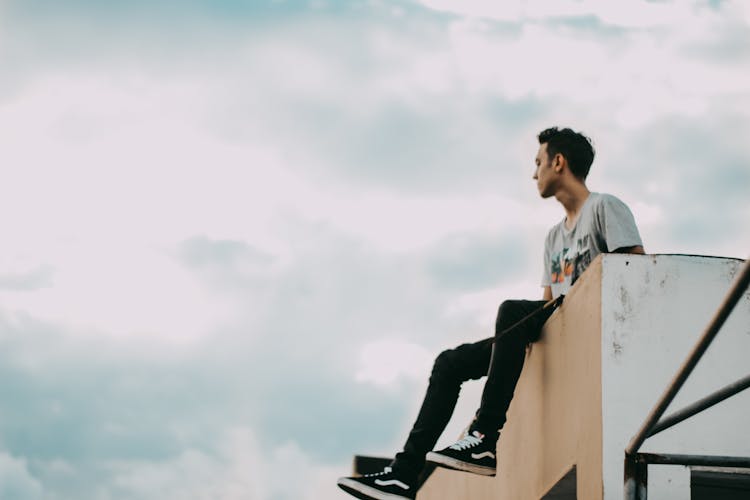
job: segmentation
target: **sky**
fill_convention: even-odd
[[[445,348],[491,336],[497,305],[505,298],[538,298],[545,231],[564,215],[554,199],[540,200],[532,179],[538,132],[552,125],[568,126],[590,135],[598,152],[587,183],[592,190],[613,193],[631,206],[648,252],[748,257],[750,245],[750,8],[743,0],[634,1],[333,0],[130,0],[0,0],[0,229],[0,499],[27,500],[317,500],[347,497],[334,486],[336,477],[349,474],[353,454],[389,456],[398,451],[415,416],[434,356]],[[474,412],[481,384],[468,383],[446,438],[450,443]]]

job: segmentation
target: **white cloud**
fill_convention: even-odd
[[[25,460],[16,458],[4,451],[0,451],[0,498],[18,500],[37,500],[43,498],[44,489],[41,483],[35,478],[31,474],[28,469],[28,465]]]
[[[64,76],[45,76],[7,107],[0,120],[0,145],[9,161],[3,163],[7,181],[3,183],[0,216],[9,243],[0,273],[10,277],[34,267],[55,269],[50,286],[34,294],[4,294],[6,306],[33,312],[41,318],[105,332],[193,338],[204,333],[228,312],[225,307],[210,300],[168,254],[179,240],[202,233],[240,237],[276,252],[284,252],[273,232],[273,224],[280,208],[309,197],[310,189],[280,168],[274,156],[251,144],[241,149],[211,138],[185,110],[190,101],[201,101],[207,95],[197,94],[193,85],[147,80],[138,75],[123,75],[125,83],[88,75]]]
[[[3,273],[8,277],[40,266],[55,270],[48,287],[33,294],[2,293],[6,306],[49,321],[66,323],[72,330],[184,341],[206,335],[222,321],[231,321],[234,306],[209,295],[174,261],[170,251],[180,241],[199,234],[237,239],[253,244],[284,262],[289,259],[294,235],[284,234],[285,218],[299,214],[312,223],[322,222],[357,236],[386,252],[408,252],[423,248],[454,232],[501,229],[502,220],[489,214],[516,213],[522,210],[518,202],[496,196],[446,198],[397,194],[381,189],[352,190],[345,183],[324,185],[292,172],[275,149],[281,145],[251,143],[239,145],[207,132],[200,110],[214,99],[215,88],[201,79],[180,81],[160,80],[143,74],[117,71],[117,79],[93,72],[40,75],[34,84],[8,105],[0,123],[0,145],[11,160],[5,166],[11,180],[3,185],[0,215],[9,239]],[[198,115],[188,112],[190,102],[199,102]],[[45,148],[33,147],[43,141]]]
[[[427,7],[440,11],[444,11],[467,17],[476,17],[508,22],[537,21],[558,17],[575,17],[594,16],[605,23],[617,26],[639,29],[653,27],[680,25],[687,23],[695,23],[698,17],[699,8],[686,2],[650,2],[646,0],[632,1],[625,3],[614,0],[533,0],[529,1],[515,0],[500,2],[489,0],[466,0],[462,2],[452,2],[448,0],[422,0],[419,2]],[[700,10],[701,14],[705,15],[704,11]]]
[[[402,341],[396,336],[371,342],[363,346],[360,355],[360,366],[355,375],[355,380],[362,383],[369,383],[379,387],[386,388],[393,385],[400,377],[417,379],[421,381],[429,371],[434,356],[424,348],[416,344]]]
[[[613,25],[639,29],[666,26],[677,26],[688,29],[700,22],[697,8],[685,2],[650,2],[646,0],[639,0],[625,4],[616,0],[599,1],[589,0],[585,2],[590,11],[604,22]]]
[[[45,321],[65,324],[72,331],[121,336],[131,335],[179,342],[193,340],[210,332],[212,327],[228,318],[230,311],[223,304],[214,302],[192,279],[190,275],[166,255],[137,245],[117,244],[110,245],[87,241],[85,245],[68,246],[60,249],[71,253],[53,255],[56,271],[52,284],[33,293],[0,292],[5,306],[18,312],[23,311]]]
[[[750,28],[750,5],[742,0],[728,0],[726,3],[726,9],[729,15],[745,23]]]
[[[229,429],[221,438],[218,449],[212,453],[190,449],[186,450],[172,460],[157,462],[128,462],[114,463],[109,466],[114,472],[113,486],[124,493],[125,498],[137,498],[141,500],[161,500],[165,498],[187,500],[279,500],[283,499],[322,500],[331,496],[336,489],[335,482],[336,474],[342,474],[342,465],[334,467],[318,464],[293,442],[287,440],[282,429],[269,430],[278,437],[277,446],[263,447],[256,440],[251,429],[245,428]]]
[[[190,449],[184,451],[172,460],[160,462],[126,462],[112,465],[115,476],[112,482],[115,487],[122,490],[127,496],[144,500],[164,498],[179,498],[187,500],[238,500],[242,498],[253,500],[262,500],[274,498],[270,493],[268,477],[268,466],[258,454],[258,448],[248,430],[234,430],[225,438],[225,442],[218,455]]]
[[[709,100],[731,93],[745,93],[750,84],[750,74],[739,65],[717,62],[697,61],[689,51],[695,48],[720,43],[723,34],[736,32],[731,17],[685,3],[629,2],[538,2],[528,7],[527,16],[514,15],[513,4],[480,1],[464,3],[429,1],[428,6],[453,10],[467,16],[450,23],[450,48],[431,54],[431,78],[422,78],[419,72],[405,75],[411,85],[421,89],[423,81],[453,82],[459,81],[472,93],[500,94],[510,99],[532,96],[573,102],[582,107],[600,106],[610,108],[619,125],[631,129],[644,126],[664,116],[675,115],[696,119],[707,110]],[[594,15],[603,21],[627,29],[616,36],[595,36],[597,28],[579,32],[550,22],[551,17],[562,15]],[[472,16],[480,15],[495,19],[513,19],[518,22],[519,34],[499,34]]]
[[[522,2],[518,1],[505,2],[502,4],[488,0],[468,0],[458,4],[449,0],[422,0],[420,3],[430,8],[441,11],[445,11],[466,16],[486,17],[498,20],[509,21],[517,21],[521,19],[523,12]]]

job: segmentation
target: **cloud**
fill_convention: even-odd
[[[0,498],[5,498],[17,500],[34,500],[42,498],[43,486],[30,473],[28,469],[28,465],[25,460],[15,458],[4,451],[0,451]]]
[[[222,438],[218,449],[213,453],[209,454],[189,449],[171,461],[156,463],[143,462],[117,463],[112,466],[118,491],[126,498],[137,498],[145,500],[165,498],[178,498],[188,500],[234,500],[247,499],[256,500],[266,498],[316,500],[331,497],[336,487],[331,478],[332,470],[317,463],[293,442],[285,441],[281,428],[274,431],[279,440],[275,446],[260,446],[250,429],[240,427],[228,431]],[[289,481],[290,474],[294,474],[295,480]]]
[[[469,0],[459,4],[445,0],[420,0],[422,4],[429,8],[453,13],[460,16],[483,18],[507,22],[524,22],[563,18],[579,18],[594,17],[604,23],[639,30],[664,26],[672,26],[696,21],[700,14],[706,15],[710,9],[709,2],[701,3],[695,1],[692,5],[676,2],[651,2],[647,0],[641,0],[629,3],[627,8],[615,0],[604,1],[586,0],[565,0],[561,1],[547,0],[522,1],[518,0],[500,3],[484,0]]]
[[[5,315],[1,326],[3,417],[0,427],[4,448],[18,460],[2,462],[2,475],[15,478],[2,486],[49,492],[52,498],[99,498],[103,493],[113,498],[152,498],[148,495],[164,495],[168,498],[238,498],[248,494],[255,498],[303,498],[304,485],[285,482],[291,457],[300,462],[300,475],[315,474],[321,464],[343,464],[353,452],[348,441],[368,414],[379,414],[380,430],[374,424],[360,442],[365,447],[386,439],[400,417],[399,394],[366,394],[352,391],[353,381],[347,382],[346,374],[334,367],[339,362],[337,352],[300,363],[269,347],[249,348],[242,337],[218,338],[195,348],[169,353],[154,345],[142,345],[138,342],[91,341],[64,334],[56,327]],[[267,487],[257,489],[261,476],[271,480]],[[22,463],[30,463],[28,475],[23,473]],[[321,339],[309,338],[309,345],[315,345]],[[332,416],[330,405],[339,410]],[[329,491],[334,486],[329,475]]]
[[[29,271],[18,273],[13,272],[9,273],[0,273],[0,290],[25,291],[35,290],[51,286],[54,270],[48,266],[42,266]]]
[[[747,167],[750,156],[743,139],[749,131],[741,112],[735,113],[722,104],[701,121],[693,122],[669,119],[637,131],[628,140],[629,150],[616,152],[620,159],[607,174],[613,182],[627,186],[633,201],[643,201],[667,216],[657,218],[651,232],[662,252],[680,252],[687,248],[692,249],[687,253],[702,253],[740,257],[737,252],[743,245],[732,245],[742,241],[746,247],[750,242],[744,231],[731,228],[740,228],[749,204],[746,195],[750,190],[750,171]],[[652,158],[661,158],[659,165],[654,165]],[[668,247],[664,239],[671,241]]]
[[[243,498],[259,499],[276,497],[275,485],[268,483],[275,477],[273,463],[263,460],[260,455],[258,445],[253,439],[252,433],[247,429],[238,428],[230,431],[220,438],[218,449],[208,452],[189,448],[182,451],[178,456],[166,461],[120,461],[111,464],[113,488],[125,497],[145,499],[168,498],[183,498],[187,500],[209,499],[232,500]]]
[[[527,263],[519,248],[518,242],[509,236],[491,238],[485,235],[455,235],[440,242],[434,254],[429,257],[429,267],[436,281],[441,285],[470,291],[495,286],[501,281],[509,281],[520,276]]]
[[[256,287],[224,288],[220,280],[222,276],[232,283],[232,274],[220,268],[233,269],[233,259],[216,259],[213,288],[234,294],[239,308],[247,311],[231,329],[208,340],[202,351],[221,361],[221,372],[231,370],[233,380],[243,380],[238,389],[247,395],[244,403],[234,402],[235,408],[246,404],[250,421],[258,428],[280,428],[314,457],[327,462],[357,449],[378,449],[396,437],[393,432],[407,415],[401,399],[427,378],[433,356],[448,334],[459,332],[468,340],[486,335],[488,328],[479,331],[475,311],[453,309],[450,314],[445,313],[457,298],[453,285],[443,286],[432,281],[426,267],[409,254],[379,253],[359,239],[330,227],[298,221],[294,226],[295,250],[259,295]],[[390,347],[405,353],[401,363],[390,365],[377,354]],[[226,242],[203,242],[208,255],[212,244],[220,254]],[[241,255],[248,249],[234,242],[232,247]],[[358,431],[364,421],[368,422],[368,434]],[[358,381],[372,382],[376,388],[362,386]],[[262,444],[268,447],[267,437],[260,436]],[[458,260],[460,249],[454,249],[453,256]]]
[[[1,319],[3,415],[0,432],[9,451],[33,463],[35,476],[45,488],[84,499],[98,491],[126,497],[152,488],[176,499],[186,491],[176,480],[192,467],[223,471],[231,461],[224,454],[226,428],[253,428],[258,448],[276,450],[280,438],[298,448],[310,475],[323,465],[331,476],[333,465],[346,463],[354,451],[389,453],[410,408],[402,402],[427,375],[435,342],[444,330],[464,331],[474,327],[466,316],[447,317],[440,312],[455,293],[433,285],[414,255],[382,253],[368,247],[362,240],[329,227],[298,221],[290,229],[296,247],[277,268],[266,274],[262,288],[251,278],[275,261],[246,242],[199,237],[185,239],[173,257],[204,287],[207,300],[229,300],[235,312],[207,334],[189,343],[174,343],[165,338],[91,336],[16,312],[5,311]],[[356,356],[390,335],[411,339],[409,351],[420,355],[420,364],[409,355],[396,369],[409,375],[383,392],[357,381],[356,372],[376,376],[378,361],[372,356]],[[233,498],[220,480],[246,493],[250,490],[219,474],[215,481],[193,489],[193,494]],[[279,492],[260,491],[257,498],[295,497],[279,483]],[[266,454],[262,460],[271,475],[280,474],[281,464],[268,464]],[[368,422],[368,433],[361,433],[362,422]]]
[[[366,344],[363,348],[361,354],[360,367],[354,377],[357,382],[370,383],[380,387],[392,386],[400,377],[409,377],[421,380],[431,367],[434,356],[422,347],[418,345],[397,340],[382,339]]]
[[[276,258],[239,240],[215,240],[202,236],[191,238],[180,244],[179,255],[182,261],[192,270],[198,273],[206,283],[215,283],[219,287],[227,287],[231,289],[242,288],[247,289],[268,286],[273,278],[273,269]]]

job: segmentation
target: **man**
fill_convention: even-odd
[[[338,485],[355,497],[367,499],[415,499],[417,478],[426,460],[440,466],[494,477],[496,470],[496,445],[524,362],[526,345],[538,339],[544,324],[562,297],[599,253],[610,252],[645,253],[633,216],[628,207],[614,196],[590,192],[584,183],[595,155],[591,141],[580,132],[554,127],[540,132],[534,177],[541,198],[555,197],[564,209],[565,218],[548,232],[544,250],[543,301],[516,300],[502,302],[498,312],[494,337],[445,351],[436,358],[422,406],[404,447],[390,466],[377,474],[339,479]],[[452,415],[462,382],[487,375],[479,409],[464,438],[440,451],[430,452]]]

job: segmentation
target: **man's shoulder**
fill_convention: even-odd
[[[590,206],[596,210],[601,208],[601,207],[617,205],[622,206],[626,206],[628,205],[618,197],[614,195],[609,193],[605,193],[591,192],[590,194],[592,202]]]
[[[592,199],[599,202],[610,201],[614,201],[623,202],[619,197],[615,195],[610,193],[598,192],[591,192]]]

